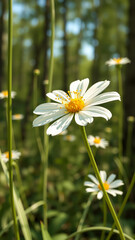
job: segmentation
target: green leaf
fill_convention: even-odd
[[[23,207],[23,205],[20,198],[18,193],[14,185],[13,186],[13,193],[14,197],[15,205],[18,215],[19,220],[22,230],[25,240],[32,240],[31,232],[29,226],[25,211]],[[1,164],[7,180],[9,186],[9,176],[6,164],[5,163],[1,158],[1,154],[0,153],[0,158]]]
[[[54,236],[53,235],[53,240],[65,240],[68,236],[68,235],[64,233],[59,233],[61,234],[58,234]]]
[[[41,222],[41,228],[43,240],[52,240],[52,239],[48,232],[45,228],[44,224]]]

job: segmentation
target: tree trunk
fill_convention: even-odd
[[[131,61],[131,64],[128,64],[127,69],[125,85],[124,89],[125,89],[124,95],[125,117],[125,138],[123,139],[127,139],[127,117],[130,116],[134,116],[135,118],[135,65],[134,67],[135,61],[135,25],[134,27],[135,19],[135,0],[129,0],[130,5],[129,6],[129,32],[127,46],[128,53],[128,57]],[[132,152],[135,151],[135,138],[133,138],[131,142],[132,142]],[[135,168],[133,167],[134,159],[132,154],[132,156],[133,160],[131,164],[131,166],[132,164],[131,169]],[[133,137],[135,133],[135,127],[133,131]]]
[[[63,28],[63,33],[64,31],[63,36],[63,90],[67,91],[68,89],[68,55],[67,36],[66,28],[67,22],[67,0],[64,0],[63,3],[63,25],[64,23]]]
[[[4,30],[4,16],[6,5],[6,1],[4,0],[0,0],[0,6],[1,10],[0,15],[0,92],[2,89],[2,83],[4,72],[4,67],[3,52],[3,42],[4,38],[3,40]]]

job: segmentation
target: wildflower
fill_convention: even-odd
[[[124,57],[126,58],[113,58],[108,61],[107,60],[105,64],[110,65],[108,66],[117,65],[123,65],[128,63],[132,63],[131,62],[128,58]]]
[[[103,183],[105,189],[107,193],[108,193],[114,196],[114,198],[117,194],[122,196],[123,192],[115,189],[116,188],[125,184],[123,182],[122,180],[117,180],[113,181],[116,177],[116,175],[115,174],[111,174],[108,178],[107,177],[107,175],[105,171],[100,171],[100,176]],[[95,176],[94,176],[90,174],[87,176],[93,181],[91,182],[87,181],[83,184],[89,188],[86,188],[86,192],[92,192],[96,194],[97,194],[97,199],[101,199],[103,196],[103,192],[101,187],[98,181]],[[106,181],[106,177],[107,179]]]
[[[13,116],[12,114],[12,119],[15,120],[21,120],[25,117],[24,116],[23,114],[14,114]]]
[[[35,75],[40,75],[40,70],[39,69],[35,69],[34,72]]]
[[[0,99],[8,98],[8,91],[6,90],[1,92],[0,93]],[[16,94],[16,92],[14,91],[11,92],[11,97],[14,98]]]
[[[62,138],[65,140],[71,142],[75,140],[77,138],[73,135],[67,135]]]
[[[104,140],[106,139],[101,138],[98,136],[95,137],[91,135],[88,136],[88,141],[91,146],[93,146],[93,145],[98,148],[101,147],[102,148],[106,148],[108,145],[108,141]]]
[[[43,81],[43,83],[44,85],[48,85],[49,83],[49,79],[48,81],[47,79]]]
[[[47,130],[47,134],[53,136],[59,134],[67,128],[75,115],[75,121],[78,125],[85,126],[89,123],[93,123],[93,117],[102,117],[107,120],[111,118],[112,114],[108,109],[98,106],[97,105],[116,100],[120,100],[120,95],[116,92],[111,92],[100,94],[111,82],[106,80],[98,82],[92,86],[87,90],[89,83],[89,79],[87,78],[82,81],[78,80],[71,83],[70,86],[70,91],[68,91],[68,94],[61,90],[56,90],[50,93],[45,94],[50,98],[58,103],[45,103],[38,106],[34,111],[34,113],[41,116],[37,117],[33,122],[33,127],[41,126],[51,122],[57,119]]]
[[[11,154],[12,160],[14,160],[19,159],[21,155],[21,153],[15,150],[14,151],[13,149]],[[1,154],[1,158],[4,162],[8,162],[9,160],[9,152],[8,151]]]
[[[134,122],[135,121],[135,117],[133,116],[128,116],[127,120],[130,122]]]

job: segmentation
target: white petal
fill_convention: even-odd
[[[80,90],[80,96],[83,96],[85,93],[88,87],[89,83],[89,79],[87,78],[85,79],[84,79],[81,81],[80,82],[77,89],[79,93]]]
[[[103,107],[98,106],[94,106],[89,105],[85,107],[84,107],[83,111],[85,111],[90,112],[88,113],[92,116],[90,117],[102,117],[106,119],[107,120],[111,118],[112,116],[111,112],[107,109]]]
[[[83,97],[85,100],[86,101],[87,101],[93,98],[103,91],[106,87],[107,88],[110,83],[110,81],[104,80],[106,81],[101,81],[96,83],[88,89],[86,93],[85,93]]]
[[[62,91],[58,90],[55,91],[51,92],[46,94],[46,96],[55,101],[61,103],[63,103],[63,99],[62,101],[63,98],[67,103],[68,95],[66,95],[66,93]],[[62,92],[61,94],[59,93]]]
[[[110,187],[111,189],[116,187],[116,188],[125,184],[123,182],[122,180],[116,180],[110,184]]]
[[[86,188],[86,192],[93,192],[97,191],[97,189],[91,188]]]
[[[61,109],[61,108],[65,108],[65,106],[61,104],[55,103],[43,103],[45,104],[40,104],[38,107],[37,105],[36,109],[32,112],[38,115],[39,113],[39,115],[42,114],[47,114],[47,116],[49,112],[53,111],[57,111]]]
[[[65,92],[61,90],[55,90],[51,93],[55,94],[55,96],[59,98],[63,101],[64,100],[65,101],[69,101],[69,95]]]
[[[104,183],[106,180],[107,175],[105,171],[100,171],[100,174],[102,182]]]
[[[91,182],[87,181],[85,181],[84,184],[86,186],[93,187],[97,187],[97,185]]]
[[[108,193],[115,197],[116,195],[116,193],[112,190],[108,189],[110,190],[107,190],[107,194]]]
[[[99,191],[97,195],[97,198],[100,199],[103,197],[103,192],[101,191]]]
[[[111,174],[108,178],[107,180],[108,184],[112,183],[112,182],[116,177],[116,175],[115,174]]]
[[[70,92],[73,99],[74,97],[74,93],[72,92],[76,92],[77,89],[80,83],[80,80],[77,80],[73,82],[70,84]]]
[[[48,112],[48,115],[44,114],[40,116],[35,119],[34,119],[33,123],[33,127],[41,126],[51,122],[55,120],[64,115],[65,115],[65,109],[60,109],[60,110],[56,112],[57,111],[52,111]]]
[[[88,125],[86,124],[89,123],[93,122],[93,118],[90,116],[89,112],[81,111],[75,114],[75,120],[78,125],[84,126]]]
[[[114,193],[114,196],[118,195],[116,194],[121,195],[124,193],[121,191],[117,190],[113,189],[115,190],[110,189],[106,191],[113,195]]]
[[[63,117],[54,122],[47,130],[47,134],[50,135],[54,136],[57,135],[63,131],[68,127],[71,122],[74,115],[72,114],[68,114]]]
[[[120,100],[120,95],[116,92],[106,92],[108,93],[104,93],[97,96],[89,100],[85,101],[85,104],[91,104],[89,105],[93,106],[101,104],[108,102],[114,101],[116,100]]]
[[[95,176],[94,176],[90,174],[88,176],[94,183],[98,185],[99,183]]]

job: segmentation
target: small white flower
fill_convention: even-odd
[[[43,81],[43,83],[44,85],[48,85],[49,84],[49,80],[47,79]]]
[[[24,116],[23,114],[14,114],[13,116],[12,114],[12,119],[15,120],[21,120],[25,117]]]
[[[113,181],[116,177],[116,175],[115,174],[111,174],[107,179],[107,175],[105,171],[100,171],[100,176],[103,183],[105,189],[107,193],[108,193],[115,197],[118,193],[118,195],[122,195],[123,193],[124,192],[114,189],[121,186],[124,185],[123,181],[121,180],[117,180]],[[103,192],[98,180],[97,181],[96,177],[90,174],[87,176],[93,181],[91,182],[88,181],[84,182],[84,185],[87,186],[86,191],[88,192],[92,192],[96,194],[97,194],[97,198],[100,199],[103,197]]]
[[[6,90],[1,92],[0,93],[0,99],[8,98],[8,91]],[[14,91],[11,92],[11,97],[14,98],[16,96],[16,92]]]
[[[104,140],[106,139],[101,138],[98,136],[95,137],[91,135],[88,136],[88,141],[91,146],[93,146],[93,145],[97,147],[97,148],[101,147],[102,148],[106,148],[108,145],[108,141]]]
[[[108,66],[117,65],[122,65],[127,64],[132,62],[127,58],[126,57],[124,58],[116,58],[110,59],[108,62],[107,60],[105,64],[110,65]]]
[[[50,93],[45,94],[50,98],[58,103],[45,103],[38,106],[34,111],[34,113],[41,116],[37,117],[33,122],[33,127],[41,126],[49,123],[57,119],[47,130],[47,134],[54,136],[62,132],[68,127],[72,120],[75,115],[75,121],[78,125],[85,126],[89,123],[93,123],[94,117],[102,117],[107,120],[111,118],[112,114],[109,110],[103,107],[97,106],[99,105],[108,102],[116,100],[120,100],[120,95],[116,92],[111,92],[99,94],[106,88],[107,88],[110,83],[111,82],[106,80],[98,82],[92,86],[87,90],[89,83],[89,79],[87,78],[82,81],[78,80],[71,83],[70,86],[70,91],[68,91],[68,94],[61,90],[56,90]]]
[[[71,142],[72,142],[77,138],[73,135],[67,135],[62,138],[65,140]]]
[[[13,160],[15,160],[20,158],[21,154],[21,153],[15,150],[12,150],[12,155],[11,153],[12,159]],[[1,158],[4,162],[8,162],[9,160],[9,152],[8,151],[1,154]]]

